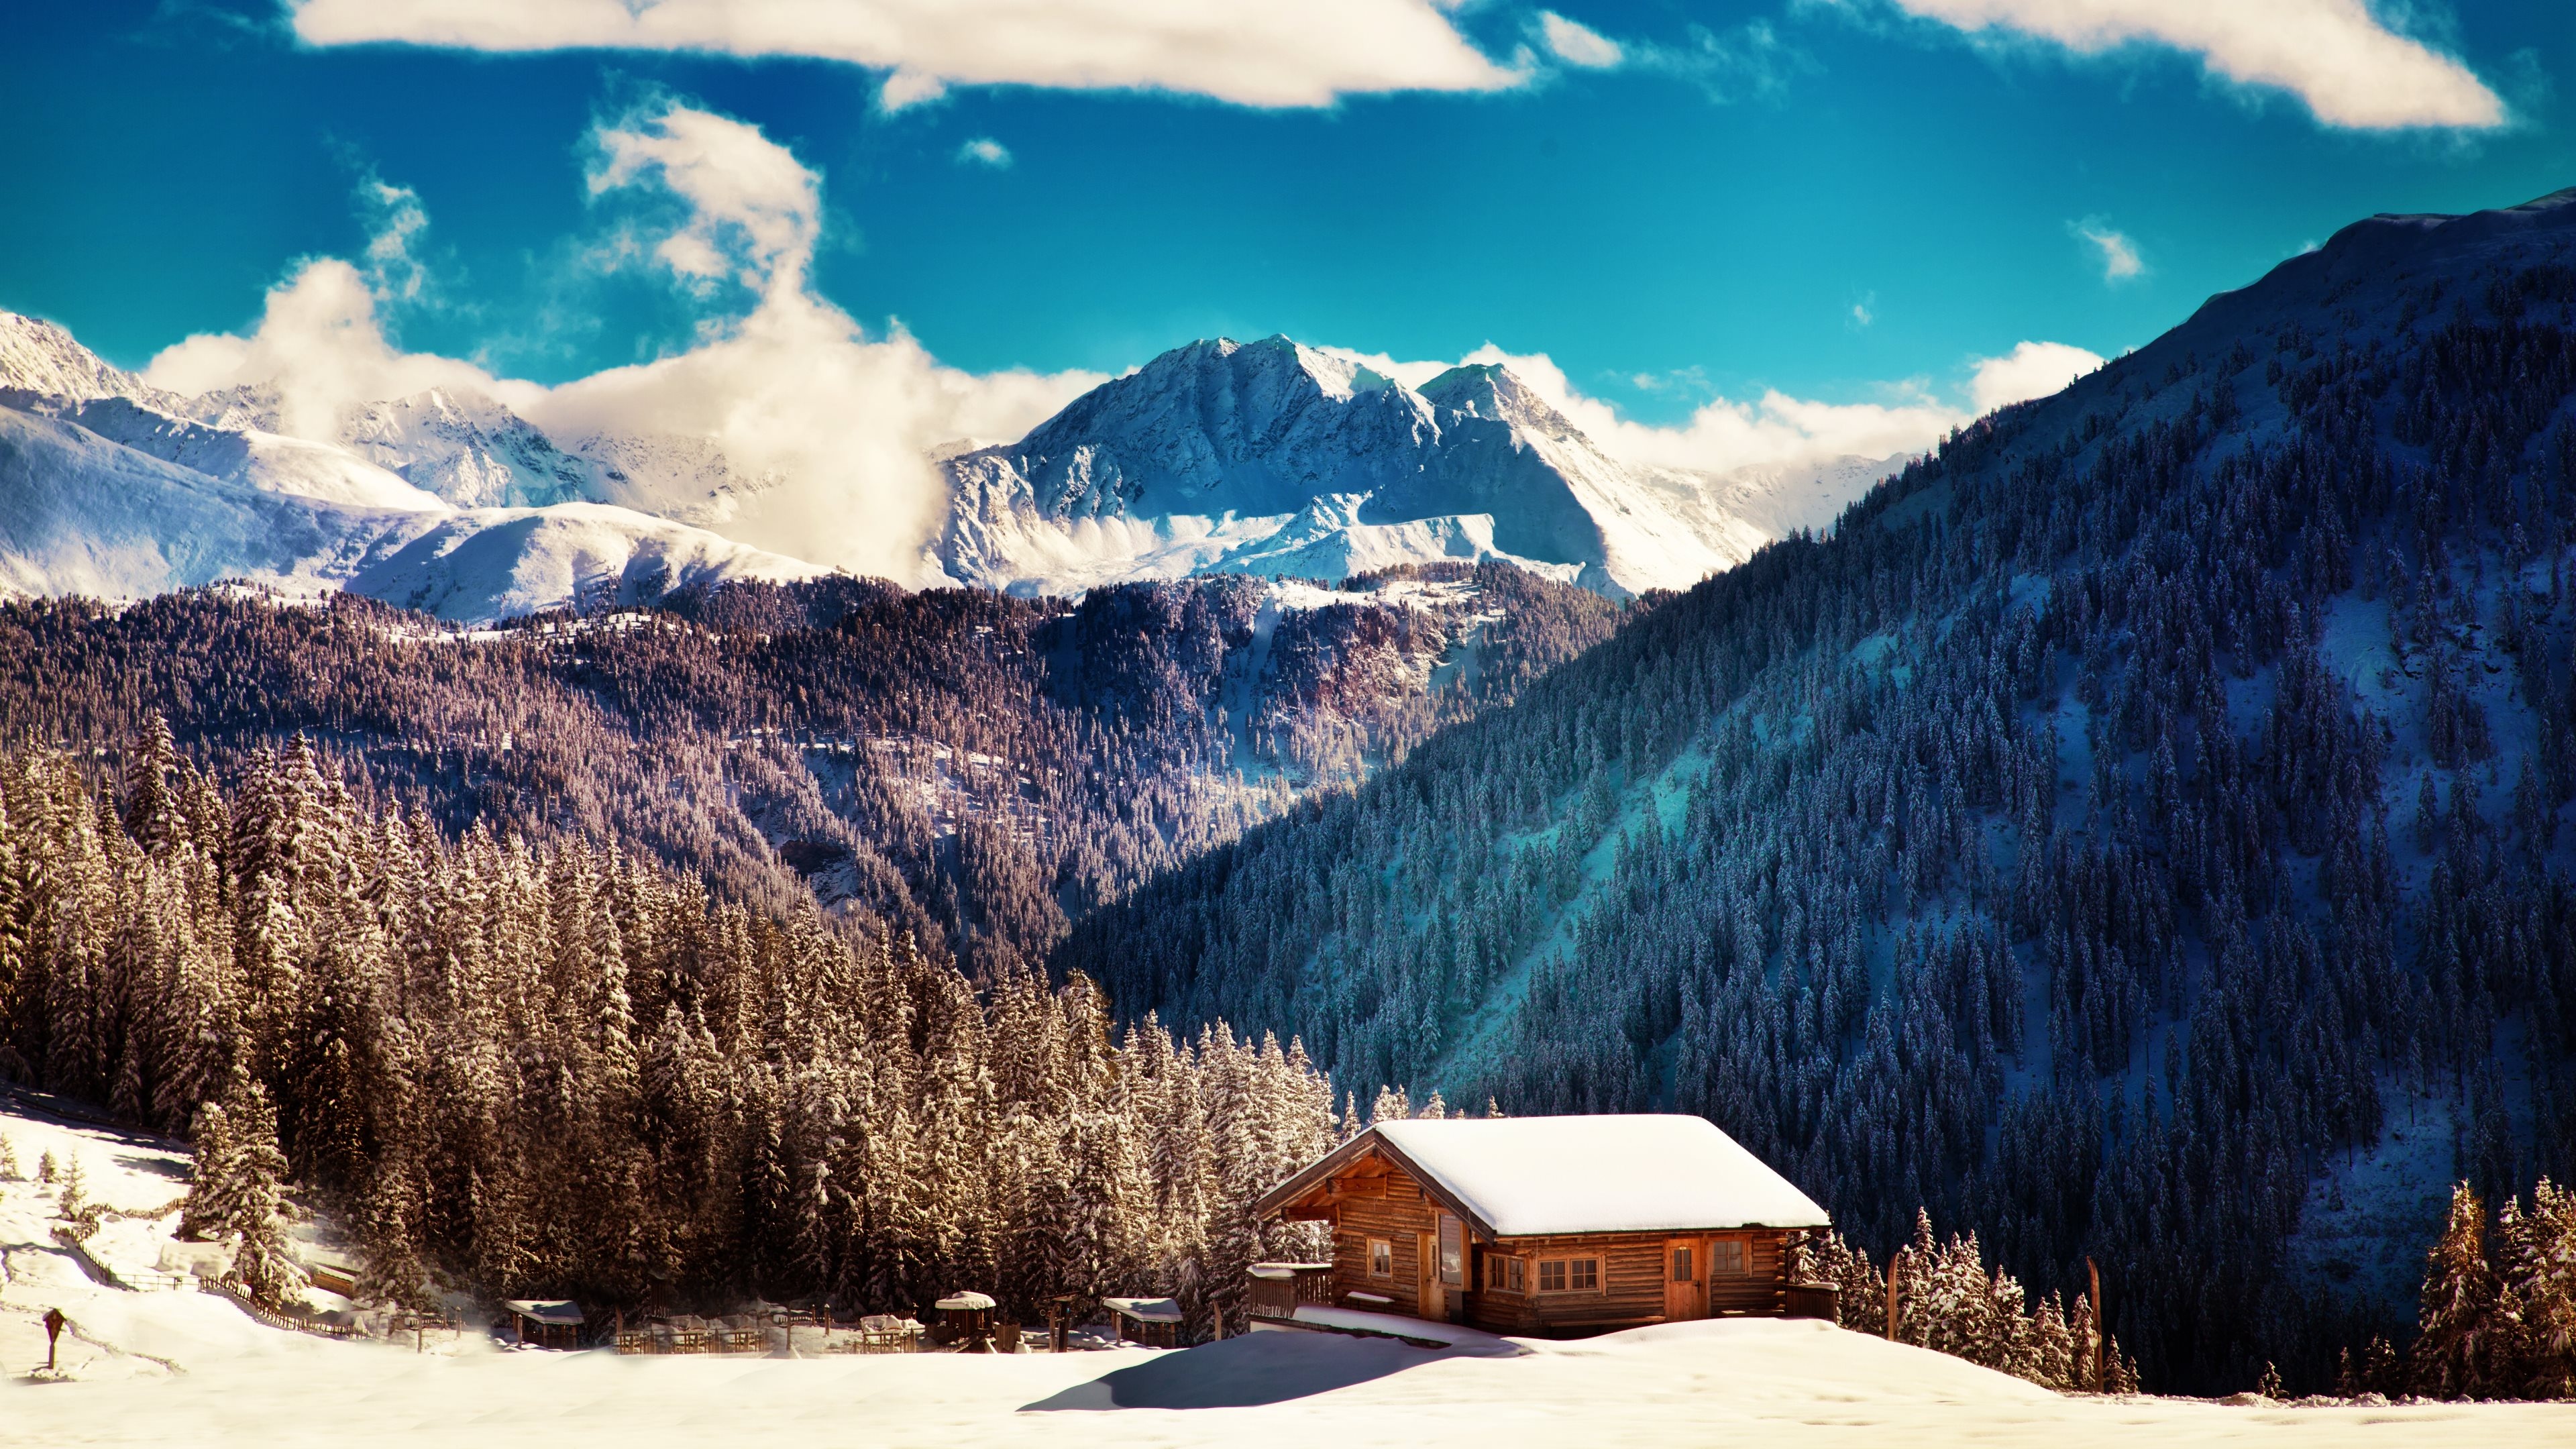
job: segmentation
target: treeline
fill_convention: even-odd
[[[2328,1387],[2355,1320],[2393,1319],[2331,1243],[2297,1244],[2311,1183],[2376,1144],[2403,1103],[2455,1122],[2459,1171],[2485,1191],[2576,1167],[2576,828],[2576,607],[2567,585],[2576,526],[2576,319],[2514,277],[2566,248],[2547,237],[2460,296],[2287,271],[2168,341],[1964,431],[1864,499],[1826,540],[1790,540],[1652,610],[1500,711],[1447,731],[1356,795],[1312,802],[1077,924],[1056,965],[1097,974],[1121,1006],[1298,1032],[1338,1080],[1428,1083],[1517,1112],[1671,1108],[1704,1113],[1827,1204],[1853,1241],[1894,1250],[1924,1204],[2046,1292],[2072,1292],[2097,1259],[2115,1328],[2159,1388],[2235,1390],[2274,1360],[2291,1383]]]
[[[2466,1182],[2455,1187],[2444,1230],[2427,1254],[2417,1338],[2403,1355],[2384,1337],[2374,1338],[2357,1358],[2349,1349],[2342,1356],[2340,1378],[2343,1393],[2415,1394],[2433,1398],[2576,1399],[2576,1195],[2541,1177],[2533,1188],[2528,1207],[2520,1195],[2507,1199],[2490,1226],[2484,1201]]]
[[[1918,1210],[1913,1238],[1891,1254],[1884,1272],[1865,1253],[1831,1230],[1793,1240],[1798,1254],[1792,1277],[1836,1285],[1841,1327],[1947,1353],[2063,1392],[2139,1393],[2138,1367],[2098,1323],[2095,1298],[2088,1292],[2068,1301],[2060,1294],[2033,1296],[2000,1265],[1989,1272],[1976,1234],[1954,1235],[1945,1243],[1937,1242],[1928,1212]],[[1892,1334],[1887,1320],[1892,1300],[1897,1321]]]
[[[1080,977],[1054,989],[1023,971],[978,991],[905,938],[803,909],[772,917],[624,852],[475,830],[451,839],[417,816],[368,809],[301,744],[249,754],[237,788],[224,790],[154,729],[109,791],[57,752],[0,757],[0,1075],[96,1102],[142,1127],[193,1132],[200,1162],[186,1227],[244,1243],[234,1271],[247,1291],[274,1297],[285,1283],[274,1210],[289,1181],[336,1207],[363,1245],[366,1297],[415,1303],[436,1284],[494,1297],[561,1295],[628,1308],[725,1308],[750,1296],[907,1312],[960,1287],[994,1292],[1015,1312],[1035,1312],[1053,1294],[1172,1293],[1203,1331],[1237,1313],[1249,1262],[1313,1251],[1301,1227],[1259,1227],[1245,1210],[1261,1190],[1324,1151],[1333,1131],[1331,1089],[1296,1047],[1237,1039],[1221,1025],[1181,1038],[1150,1020],[1115,1034],[1100,993]]]
[[[1101,589],[1078,601],[1022,600],[970,589],[915,593],[852,578],[681,592],[648,612],[551,615],[470,633],[350,595],[296,605],[230,589],[184,592],[117,608],[81,599],[0,604],[0,743],[115,753],[161,714],[196,764],[230,776],[254,753],[306,736],[363,799],[460,834],[479,824],[501,835],[622,848],[774,915],[811,900],[877,915],[984,982],[1032,968],[1077,915],[1313,790],[1352,784],[1441,725],[1507,700],[1530,678],[1606,636],[1621,612],[1607,600],[1500,565],[1407,570],[1353,582],[1342,604],[1285,611],[1263,624],[1264,585],[1241,577]]]

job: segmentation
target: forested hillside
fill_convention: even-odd
[[[1850,1237],[1884,1254],[1927,1206],[2043,1291],[2080,1288],[2088,1254],[2102,1265],[2112,1328],[2157,1388],[2243,1388],[2270,1359],[2296,1384],[2330,1385],[2336,1347],[2413,1319],[2412,1282],[2378,1282],[2301,1229],[2408,1153],[2436,1157],[2416,1254],[2440,1226],[2451,1171],[2494,1200],[2576,1166],[2576,690],[2569,574],[2576,523],[2576,207],[2566,194],[2505,213],[2365,221],[2059,395],[1986,419],[1866,497],[1827,540],[1792,539],[1650,612],[1504,709],[1440,735],[1357,795],[1313,801],[1080,923],[1056,962],[1100,978],[1121,1010],[1295,1032],[1339,1082],[1395,1081],[1521,1112],[1673,1108],[1704,1112],[1827,1204]]]
[[[351,595],[301,605],[238,590],[187,591],[120,608],[72,599],[0,605],[0,743],[62,745],[112,768],[157,712],[184,753],[228,780],[252,753],[305,735],[368,796],[458,834],[474,826],[649,857],[775,916],[812,899],[878,916],[987,981],[1040,960],[1075,915],[1314,790],[1351,784],[1442,724],[1469,716],[1608,634],[1623,611],[1598,596],[1501,566],[1449,565],[1360,578],[1335,591],[1235,577],[1101,589],[1078,601],[1022,600],[972,589],[916,593],[852,579],[679,592],[653,610],[543,616],[497,631],[461,631]]]
[[[249,755],[233,792],[191,767],[149,730],[111,793],[96,790],[73,759],[50,751],[0,756],[0,1076],[101,1103],[127,1122],[191,1134],[198,1162],[186,1230],[240,1242],[233,1273],[245,1289],[272,1302],[285,1284],[275,1207],[291,1182],[340,1212],[363,1248],[362,1299],[423,1305],[436,1282],[489,1297],[573,1295],[600,1306],[724,1311],[752,1296],[908,1312],[968,1284],[1030,1315],[1053,1294],[1176,1293],[1203,1330],[1240,1302],[1248,1262],[1312,1249],[1299,1226],[1255,1224],[1249,1203],[1331,1140],[1331,1091],[1293,1046],[1234,1039],[1221,1024],[1178,1040],[1151,1021],[1113,1041],[1106,1004],[1085,980],[1052,990],[1024,971],[977,989],[905,938],[826,919],[812,903],[772,918],[632,856],[567,841],[541,847],[479,827],[452,841],[417,817],[367,810],[301,746]]]

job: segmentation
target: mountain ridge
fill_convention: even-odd
[[[1586,585],[1622,598],[1652,588],[1682,587],[1739,561],[1774,534],[1724,508],[1711,477],[1615,461],[1502,365],[1466,364],[1410,388],[1354,360],[1277,335],[1251,342],[1204,338],[1167,351],[1134,372],[1096,388],[1017,441],[975,449],[941,461],[957,502],[933,551],[945,576],[1012,591],[1062,588],[1067,558],[1122,556],[1144,567],[1215,567],[1292,525],[1312,531],[1317,500],[1340,497],[1344,528],[1420,527],[1425,545],[1571,572]],[[1385,534],[1336,549],[1303,542],[1313,557],[1384,549]],[[1832,508],[1813,507],[1793,525],[1817,529],[1831,522]],[[1199,537],[1219,542],[1204,554],[1184,546]]]
[[[1356,793],[1249,832],[1079,925],[1053,965],[1100,978],[1124,1010],[1299,1035],[1336,1080],[1386,1081],[1519,1112],[1678,1110],[1705,1113],[1828,1204],[1845,1233],[1882,1250],[1904,1240],[1917,1207],[1968,1224],[2025,1282],[2073,1292],[2100,1266],[2116,1332],[2163,1385],[2241,1385],[2270,1360],[2294,1383],[2332,1383],[2335,1351],[2377,1328],[2403,1340],[2422,1257],[2460,1178],[2494,1201],[2576,1162],[2576,610],[2576,209],[2567,194],[2493,213],[2360,224],[2054,396],[2001,410],[1870,491],[1826,538],[1793,538],[1654,608],[1499,711],[1444,733]]]

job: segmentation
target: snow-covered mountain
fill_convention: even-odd
[[[75,400],[124,396],[167,411],[177,411],[181,401],[148,385],[135,375],[106,364],[58,324],[0,310],[0,388]]]
[[[261,430],[210,427],[170,415],[121,396],[75,401],[14,393],[0,395],[27,411],[64,419],[101,437],[195,472],[264,491],[362,507],[414,511],[445,511],[442,499],[343,449]]]
[[[949,520],[935,546],[936,566],[952,579],[1019,591],[1074,591],[1106,577],[1168,577],[1203,571],[1340,574],[1390,563],[1462,558],[1507,558],[1617,595],[1694,583],[1795,527],[1821,527],[1851,491],[1838,479],[1821,494],[1787,474],[1732,480],[1625,463],[1609,455],[1503,366],[1460,366],[1411,389],[1351,359],[1276,336],[1252,343],[1195,341],[1085,395],[1017,442],[959,453],[941,460],[954,492]]]
[[[364,405],[342,420],[340,443],[458,507],[537,507],[595,498],[594,468],[560,450],[544,432],[489,397],[464,390],[441,388],[400,399]]]
[[[1821,528],[1886,469],[1883,459],[1715,476],[1616,460],[1504,367],[1460,366],[1412,389],[1345,356],[1275,338],[1193,342],[1083,396],[1016,442],[934,452],[951,496],[915,584],[960,583],[1027,593],[1074,593],[1103,584],[1219,573],[1333,579],[1410,562],[1500,560],[1621,598],[1651,588],[1683,588],[1796,528]],[[465,617],[510,603],[545,608],[611,577],[638,589],[661,575],[795,577],[823,570],[724,539],[744,498],[788,481],[740,469],[712,439],[610,431],[554,432],[482,392],[449,386],[348,408],[323,431],[288,437],[278,388],[254,383],[181,399],[103,362],[56,325],[0,312],[0,404],[176,468],[151,474],[170,487],[201,479],[235,486],[221,509],[242,508],[241,491],[358,510],[331,534],[360,542],[290,559],[264,547],[239,554],[240,572],[359,586]],[[75,572],[118,593],[214,567],[219,554],[188,544],[146,563],[129,524],[99,517],[132,567]],[[47,547],[12,554],[16,588],[45,589]],[[421,516],[386,561],[380,512]],[[92,453],[22,445],[22,460],[45,456],[98,471]],[[47,516],[68,521],[74,498],[54,492]]]
[[[481,621],[581,601],[637,602],[684,585],[740,578],[789,581],[829,572],[643,511],[563,497],[589,485],[591,464],[570,459],[538,431],[487,400],[434,394],[364,410],[355,422],[376,453],[417,473],[415,478],[343,446],[284,436],[254,424],[275,419],[274,406],[247,389],[186,403],[100,361],[57,326],[0,313],[0,593],[132,598],[236,577],[302,592],[344,588],[462,621]],[[541,506],[457,507],[439,487],[487,500],[558,496]]]

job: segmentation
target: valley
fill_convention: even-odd
[[[1926,457],[1715,475],[1615,460],[1501,365],[1455,367],[1416,386],[1287,338],[1189,343],[1091,391],[1016,442],[943,453],[948,505],[912,579],[860,579],[728,539],[729,502],[766,486],[686,439],[552,435],[490,399],[438,393],[360,407],[310,439],[258,389],[173,398],[22,317],[0,332],[0,739],[7,740],[5,1071],[177,1133],[200,1102],[271,1102],[292,1174],[369,1216],[370,1252],[484,1291],[917,1298],[1020,1241],[1006,1296],[1172,1285],[1195,1325],[1227,1323],[1248,1254],[1288,1251],[1229,1207],[1337,1133],[1443,1101],[1509,1113],[1701,1113],[1808,1188],[1855,1246],[1884,1255],[1929,1211],[2046,1299],[2108,1277],[2108,1327],[2154,1386],[2333,1385],[2345,1350],[2409,1333],[2422,1254],[2455,1181],[2498,1203],[2576,1169],[2576,823],[2576,348],[2576,204],[2565,193],[2501,212],[2365,220],[2056,395],[1992,412]],[[562,1179],[656,1206],[650,1254],[545,1196]],[[488,1131],[417,1114],[435,1040],[484,1065],[446,1088]],[[1082,1172],[1093,1217],[1062,1219],[1043,1185]],[[1175,1110],[1201,1125],[1177,1148],[1150,1126]],[[1044,1019],[1050,1066],[1009,1054]]]

